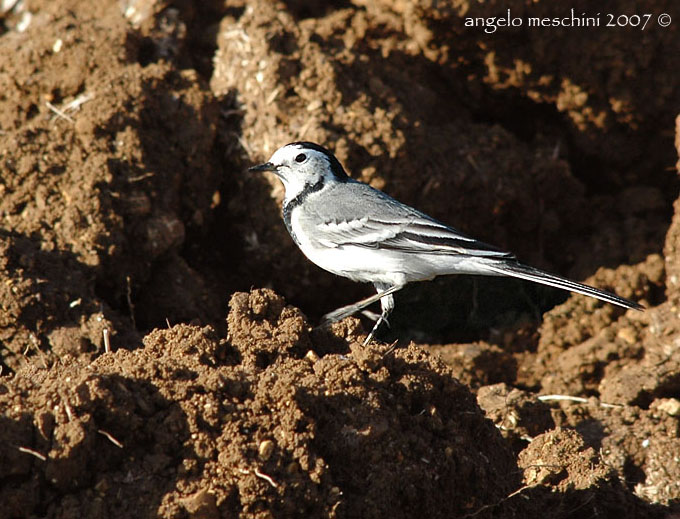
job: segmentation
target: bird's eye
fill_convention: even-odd
[[[298,163],[300,163],[304,162],[307,158],[307,157],[304,153],[300,153],[295,157],[295,161]]]

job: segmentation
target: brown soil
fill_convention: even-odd
[[[0,422],[0,517],[165,517],[190,518],[275,517],[672,517],[680,512],[680,219],[676,163],[680,148],[680,13],[674,0],[648,2],[649,28],[500,28],[493,34],[465,26],[465,17],[516,16],[551,17],[592,11],[590,2],[512,2],[346,1],[323,2],[115,0],[21,0],[2,3],[0,21]],[[245,174],[244,169],[288,141],[317,140],[332,149],[355,176],[469,233],[514,251],[526,261],[619,293],[649,307],[641,314],[513,280],[453,278],[407,288],[397,296],[397,309],[381,339],[398,343],[360,346],[367,323],[352,317],[326,331],[314,328],[323,313],[371,293],[369,288],[321,272],[294,247],[279,217],[282,188],[274,178]],[[634,14],[635,5],[621,0],[606,4],[612,14]],[[664,11],[674,20],[666,29],[655,21]]]

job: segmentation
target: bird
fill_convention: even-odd
[[[276,150],[267,162],[249,168],[249,172],[272,172],[282,181],[285,191],[282,212],[284,224],[294,241],[308,259],[326,271],[355,281],[373,283],[376,294],[322,316],[322,326],[341,320],[380,300],[381,313],[363,344],[370,344],[382,323],[389,325],[388,318],[394,307],[394,294],[410,282],[430,280],[438,276],[460,274],[514,277],[586,295],[625,308],[644,310],[642,305],[614,294],[539,269],[519,261],[515,255],[473,238],[363,182],[351,178],[333,153],[319,144],[303,141],[288,143]]]

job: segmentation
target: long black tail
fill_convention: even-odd
[[[609,292],[594,288],[590,286],[557,276],[533,267],[521,263],[517,261],[509,260],[511,261],[496,261],[487,263],[487,267],[492,271],[501,275],[510,276],[543,284],[582,294],[602,300],[625,308],[630,308],[638,310],[644,310],[644,307],[636,302],[626,299]]]

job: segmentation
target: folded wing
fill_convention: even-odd
[[[379,218],[367,216],[355,219],[338,221],[332,219],[317,226],[316,238],[327,247],[355,246],[403,252],[402,253],[459,255],[513,259],[513,255],[495,247],[469,237],[441,223],[418,214],[404,216]]]

